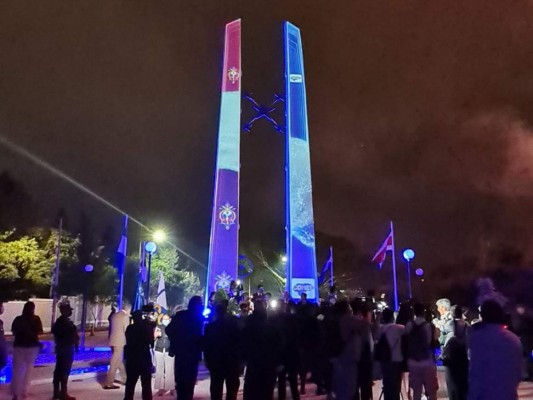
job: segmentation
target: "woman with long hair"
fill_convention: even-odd
[[[25,304],[21,315],[16,317],[12,324],[12,332],[14,336],[13,353],[13,370],[11,386],[11,391],[13,396],[13,400],[20,400],[26,397],[28,387],[30,383],[34,363],[41,347],[38,336],[43,333],[42,323],[39,317],[35,315],[35,304],[29,300]]]

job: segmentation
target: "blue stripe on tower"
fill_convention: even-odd
[[[285,46],[286,112],[286,220],[287,246],[287,288],[292,298],[296,298],[305,292],[311,301],[318,301],[317,269],[316,264],[315,237],[312,195],[310,153],[308,131],[304,67],[303,62],[303,54],[300,30],[293,24],[285,22],[284,42]]]

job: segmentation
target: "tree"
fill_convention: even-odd
[[[2,294],[8,299],[20,298],[25,299],[33,295],[38,296],[48,296],[52,272],[55,263],[58,232],[52,229],[38,228],[31,230],[29,235],[17,236],[15,231],[11,231],[0,234],[0,284],[2,288]],[[78,240],[67,233],[62,236],[61,247],[61,256],[64,263],[76,262],[75,250],[78,245]]]
[[[78,231],[78,245],[75,250],[76,256],[71,259],[77,262],[61,262],[59,291],[62,295],[78,295],[83,294],[87,295],[91,303],[107,303],[116,299],[116,289],[118,281],[115,268],[111,264],[104,245],[101,242],[94,239],[94,233],[91,222],[86,214],[82,213],[80,217],[80,225]],[[93,266],[92,272],[85,272],[85,266],[89,264]]]
[[[36,223],[36,208],[30,196],[27,192],[22,183],[18,182],[9,172],[5,171],[0,174],[0,230],[10,230],[16,228],[22,232]]]
[[[169,307],[183,304],[191,297],[202,292],[200,281],[197,275],[191,271],[187,271],[187,266],[182,262],[180,257],[176,250],[169,245],[161,245],[152,257],[151,280],[151,293],[156,295],[159,281],[159,272],[162,271],[165,282],[165,286],[167,301]]]
[[[252,292],[258,284],[262,284],[266,292],[270,292],[274,297],[279,296],[285,291],[286,277],[285,265],[282,261],[281,256],[281,252],[266,252],[262,250],[258,244],[241,249],[241,253],[249,259],[253,266],[253,271],[250,276],[246,279]]]

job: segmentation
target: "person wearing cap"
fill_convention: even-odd
[[[72,365],[74,356],[74,349],[78,350],[79,340],[79,336],[75,325],[70,319],[73,310],[69,303],[65,302],[59,304],[60,316],[53,325],[52,330],[55,341],[56,363],[53,378],[53,400],[75,400],[75,398],[69,395],[67,391],[68,380]]]

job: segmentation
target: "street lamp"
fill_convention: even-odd
[[[403,256],[406,261],[407,265],[408,285],[409,295],[409,299],[412,299],[412,290],[411,281],[410,264],[411,260],[413,260],[415,256],[415,252],[411,249],[407,249],[403,251]]]
[[[80,343],[82,349],[83,347],[84,350],[85,340],[86,321],[87,315],[87,287],[89,283],[87,280],[84,286],[84,288],[82,305],[82,309],[81,332],[81,338]],[[94,269],[94,266],[90,264],[86,264],[84,268],[84,272],[88,274],[92,273]]]
[[[150,302],[150,291],[151,269],[152,257],[155,252],[156,252],[157,248],[157,246],[155,242],[146,242],[144,245],[145,250],[148,254],[148,263],[147,284],[147,301]]]
[[[153,232],[152,238],[154,242],[158,243],[162,243],[166,241],[167,237],[167,235],[165,231],[161,230],[157,230]]]

